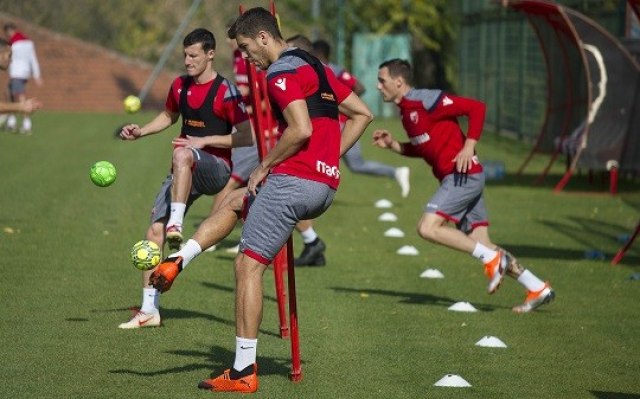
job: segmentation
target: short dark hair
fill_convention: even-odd
[[[312,44],[314,53],[321,56],[322,57],[328,59],[330,58],[331,48],[331,46],[326,40],[321,39],[314,41]]]
[[[9,22],[4,25],[4,31],[6,32],[10,30],[16,30],[17,28],[15,24],[11,22]]]
[[[402,77],[407,84],[412,84],[412,71],[411,64],[406,60],[395,58],[394,59],[386,60],[380,64],[379,69],[381,69],[385,67],[388,68],[390,76],[394,78],[398,77]]]
[[[5,49],[3,48],[9,47],[11,46],[9,42],[4,39],[0,39],[0,49]]]
[[[203,28],[197,28],[191,32],[184,38],[183,42],[183,46],[186,47],[199,43],[201,43],[202,47],[205,52],[216,49],[216,42],[214,34],[208,30]]]
[[[311,40],[307,37],[301,34],[298,34],[286,39],[286,42],[307,52],[311,52],[313,50],[313,46]]]
[[[277,20],[269,11],[262,7],[256,7],[248,10],[238,17],[228,30],[228,37],[235,40],[237,36],[240,35],[250,38],[255,38],[261,30],[267,32],[276,39],[282,40],[283,38],[279,28]]]

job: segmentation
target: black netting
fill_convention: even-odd
[[[589,80],[592,90],[592,97],[590,109],[590,119],[592,119],[586,138],[586,147],[580,155],[578,162],[578,166],[595,170],[605,170],[609,161],[621,162],[626,146],[637,140],[629,140],[628,135],[638,135],[639,131],[630,129],[636,103],[636,95],[639,73],[638,65],[618,41],[593,21],[575,11],[566,9],[566,12],[577,33],[581,40],[589,72]],[[619,164],[622,170],[629,169],[627,164]]]
[[[545,58],[547,71],[546,98],[547,105],[545,122],[541,128],[537,151],[542,152],[554,152],[561,146],[566,146],[571,135],[584,119],[586,115],[586,105],[588,101],[587,89],[585,74],[576,40],[568,26],[568,22],[557,8],[541,4],[539,8],[535,8],[534,13],[529,7],[525,10],[531,25],[536,33]]]

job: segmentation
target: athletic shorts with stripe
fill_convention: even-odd
[[[454,173],[448,175],[442,180],[439,188],[432,198],[428,202],[424,208],[424,213],[435,213],[456,224],[457,228],[463,232],[468,233],[478,226],[489,226],[488,217],[483,197],[483,191],[485,183],[485,178],[484,173],[466,174]]]
[[[254,145],[249,147],[238,147],[233,149],[231,158],[233,166],[231,176],[231,178],[235,180],[242,185],[246,185],[248,181],[250,174],[255,170],[259,163],[258,151],[257,150],[257,146],[254,142]]]
[[[268,177],[255,198],[247,196],[245,206],[249,206],[247,217],[243,227],[239,251],[263,264],[269,264],[289,238],[298,221],[317,218],[331,205],[336,191],[326,184],[289,175],[275,174]]]
[[[200,149],[191,149],[195,160],[192,172],[192,182],[191,191],[188,198],[186,212],[196,199],[203,195],[213,195],[221,191],[227,183],[230,177],[231,169],[227,163],[222,159],[212,155]],[[171,188],[173,179],[173,175],[169,174],[162,183],[160,190],[156,196],[151,214],[151,224],[165,218],[169,217],[171,201]]]

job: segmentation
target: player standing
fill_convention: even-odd
[[[432,172],[440,182],[439,189],[426,205],[418,226],[418,234],[425,239],[470,254],[484,263],[485,273],[489,279],[488,291],[491,295],[497,290],[507,272],[528,290],[524,303],[513,308],[514,312],[522,313],[529,312],[554,299],[555,293],[549,285],[521,266],[511,254],[492,243],[488,233],[488,219],[483,196],[485,180],[483,170],[475,153],[475,146],[482,133],[486,107],[482,102],[445,93],[440,90],[416,89],[411,86],[412,73],[410,64],[406,60],[394,59],[383,62],[379,67],[377,87],[385,102],[394,102],[399,108],[403,126],[410,141],[400,143],[386,130],[375,130],[373,137],[375,145],[406,156],[423,158],[432,168]],[[459,126],[457,117],[468,117],[468,130],[466,138]],[[447,226],[447,222],[454,222],[457,228]]]
[[[186,74],[175,79],[168,93],[164,111],[158,114],[152,121],[141,127],[135,124],[124,125],[120,134],[122,140],[134,140],[161,132],[178,121],[182,115],[181,135],[172,141],[174,146],[171,171],[164,181],[156,197],[152,211],[151,222],[146,234],[146,239],[153,241],[162,248],[166,238],[170,248],[178,249],[182,240],[182,226],[184,217],[190,205],[201,195],[215,195],[228,183],[231,170],[231,147],[250,146],[253,140],[251,128],[245,108],[237,88],[213,69],[216,42],[213,33],[200,27],[188,34],[183,41]],[[143,295],[142,306],[128,322],[120,324],[119,328],[127,329],[157,326],[161,324],[159,309],[159,292],[148,283],[152,271],[145,271],[143,275]],[[231,134],[233,126],[238,131]]]
[[[235,260],[236,286],[236,354],[233,366],[218,377],[202,381],[198,387],[214,391],[255,392],[258,387],[256,356],[257,337],[262,317],[263,293],[263,273],[289,237],[298,220],[318,217],[330,206],[339,183],[339,159],[358,139],[372,120],[371,113],[364,103],[346,87],[338,82],[333,74],[319,60],[300,50],[289,48],[281,35],[276,19],[265,8],[252,8],[241,15],[229,31],[229,37],[236,39],[240,48],[255,66],[267,72],[267,90],[279,121],[280,140],[252,173],[248,183],[249,196],[241,188],[228,197],[228,202],[201,224],[193,239],[188,240],[184,248],[161,263],[154,274],[154,285],[164,291],[169,288],[177,275],[202,249],[214,244],[230,232],[238,218],[238,210],[248,211],[241,238],[240,251]],[[338,112],[342,112],[349,117],[341,136],[338,119]]]

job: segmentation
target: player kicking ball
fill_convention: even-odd
[[[483,170],[475,153],[475,146],[482,133],[486,108],[483,103],[474,99],[454,96],[438,90],[416,89],[411,86],[412,73],[410,64],[406,60],[394,59],[383,62],[379,67],[377,87],[385,102],[393,102],[399,107],[402,123],[410,141],[400,143],[386,130],[376,130],[373,135],[374,145],[405,156],[423,158],[432,168],[432,172],[440,182],[440,187],[424,208],[424,212],[418,224],[418,234],[425,239],[469,254],[483,262],[489,282],[487,290],[490,295],[496,292],[507,272],[528,290],[525,302],[512,308],[515,313],[526,313],[554,300],[555,293],[551,286],[520,265],[510,253],[491,242],[488,231],[488,219],[483,196],[485,180]],[[468,117],[468,131],[466,137],[458,125],[457,117]],[[456,228],[447,226],[448,221],[455,223]]]
[[[235,226],[240,213],[246,213],[238,255],[235,259],[236,295],[236,349],[234,364],[217,377],[200,381],[199,388],[220,392],[256,392],[258,388],[257,337],[262,318],[263,296],[263,275],[267,267],[289,238],[297,222],[318,217],[327,210],[332,202],[340,180],[339,159],[360,137],[373,118],[369,109],[350,89],[339,82],[327,67],[316,58],[301,50],[289,47],[283,39],[276,20],[266,9],[258,7],[248,10],[238,18],[229,30],[229,37],[236,40],[239,47],[256,67],[267,71],[267,88],[278,122],[281,138],[250,175],[247,188],[234,191],[225,198],[226,202],[203,222],[194,236],[182,249],[161,263],[151,277],[152,284],[163,292],[169,288],[177,275],[198,254],[227,235]],[[344,113],[348,118],[341,135],[338,118],[339,112]]]

